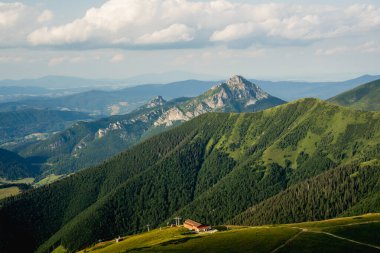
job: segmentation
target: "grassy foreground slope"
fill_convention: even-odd
[[[380,252],[380,214],[369,214],[367,215],[313,222],[272,226],[246,227],[230,226],[228,230],[210,234],[189,234],[185,228],[166,228],[158,229],[138,235],[128,236],[121,242],[109,241],[102,242],[79,252],[81,253],[88,252],[101,253],[128,252],[255,252],[259,253],[272,252],[362,252]]]
[[[338,95],[328,100],[331,102],[339,105],[352,107],[352,108],[369,111],[380,111],[380,79],[372,82],[365,84],[353,89]]]
[[[131,234],[144,231],[147,223],[156,228],[178,215],[211,224],[224,224],[253,206],[258,205],[320,175],[325,182],[319,182],[328,186],[330,181],[339,182],[340,178],[346,178],[342,189],[333,184],[325,189],[321,188],[316,193],[309,212],[291,216],[287,223],[329,218],[360,210],[379,213],[378,206],[372,204],[378,192],[378,164],[374,161],[380,157],[380,113],[351,110],[314,99],[305,99],[256,113],[213,113],[202,115],[172,130],[153,137],[97,167],[88,169],[55,183],[0,202],[0,235],[0,252],[29,251],[49,252],[61,245],[72,251],[85,247],[99,240],[109,239],[121,234]],[[336,204],[317,205],[313,203],[325,203],[326,196],[333,196],[341,201]],[[296,205],[300,207],[308,204],[308,194]],[[279,223],[274,214],[267,223]],[[17,244],[19,236],[23,236],[23,244]],[[268,213],[277,213],[268,208]]]

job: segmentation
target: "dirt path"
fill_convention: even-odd
[[[339,239],[344,240],[349,242],[358,244],[366,246],[380,250],[380,246],[378,246],[366,243],[361,242],[346,238],[330,233],[321,231],[310,231],[308,232],[315,233],[320,233],[328,235]]]
[[[289,239],[283,244],[276,248],[272,251],[269,253],[274,253],[276,252],[290,243],[296,239],[300,234],[304,232],[317,233],[325,234],[333,237],[339,239],[347,241],[353,243],[369,247],[374,248],[378,250],[380,250],[380,246],[370,244],[361,242],[346,238],[330,233],[322,231],[313,231],[305,228],[297,227],[291,227],[294,228],[302,230],[300,231],[295,235]],[[340,226],[350,226],[363,224],[376,223],[380,222],[380,221],[368,221],[366,222],[345,224],[343,225],[337,225]]]
[[[333,227],[337,227],[352,226],[366,224],[376,223],[380,223],[380,221],[368,221],[364,222],[361,222],[353,223],[338,225],[337,225]]]
[[[302,233],[306,231],[307,231],[307,229],[299,228],[296,229],[302,229],[299,232],[289,239],[284,243],[278,247],[276,248],[272,251],[269,253],[274,253],[278,251],[280,249],[284,247],[290,243],[294,240]]]

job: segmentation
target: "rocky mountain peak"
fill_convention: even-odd
[[[234,99],[248,99],[248,100],[252,99],[259,100],[267,98],[270,95],[265,92],[258,86],[239,75],[235,75],[226,81],[226,85],[231,92]]]
[[[166,102],[166,101],[162,96],[158,96],[154,98],[147,103],[147,108],[152,108],[157,106],[161,106],[165,104]]]
[[[170,126],[177,122],[187,121],[202,114],[209,112],[233,112],[254,111],[271,107],[277,105],[282,104],[284,101],[271,96],[255,84],[249,81],[243,77],[238,75],[234,75],[225,82],[220,83],[212,87],[209,91],[182,104],[175,106],[164,113],[154,124],[156,126],[165,125]],[[261,100],[267,101],[267,105],[262,105]]]
[[[244,87],[248,85],[253,84],[247,80],[243,77],[239,75],[235,75],[226,81],[226,83],[227,85],[232,88],[237,87]]]

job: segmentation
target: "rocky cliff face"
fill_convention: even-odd
[[[158,106],[162,106],[166,103],[166,99],[165,101],[162,96],[158,96],[154,98],[146,104],[146,108],[153,108]]]
[[[187,102],[174,107],[165,112],[154,124],[156,126],[164,125],[169,126],[173,125],[175,121],[186,121],[207,112],[245,112],[261,110],[284,103],[284,101],[271,96],[255,84],[247,80],[241,76],[235,75],[225,82],[213,86],[209,91]],[[266,104],[262,106],[258,104]]]

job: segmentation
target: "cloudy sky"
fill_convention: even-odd
[[[159,73],[173,71],[184,71],[224,77],[234,74],[241,74],[248,77],[278,80],[336,80],[347,79],[364,74],[380,74],[380,0],[340,0],[336,1],[318,0],[309,1],[285,0],[280,1],[240,0],[217,0],[213,1],[181,0],[68,0],[64,1],[52,0],[35,1],[26,0],[21,2],[6,1],[0,2],[0,79],[10,78],[15,79],[53,75],[64,75],[97,78],[125,78],[146,73]]]

